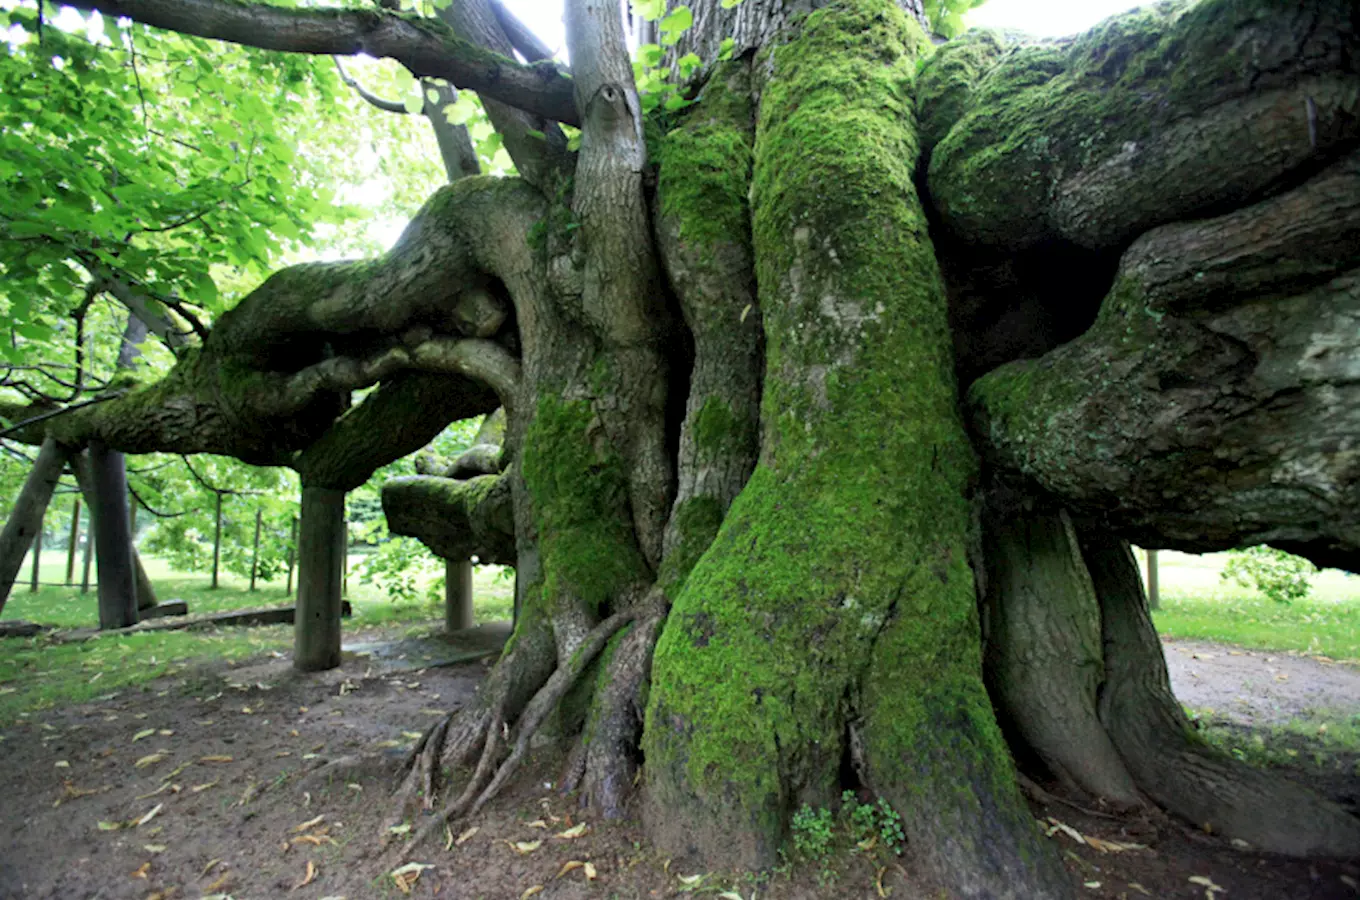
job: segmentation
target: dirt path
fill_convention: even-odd
[[[1197,711],[1212,711],[1213,715],[1247,726],[1266,726],[1314,716],[1345,717],[1360,714],[1360,668],[1326,659],[1281,652],[1259,651],[1198,641],[1164,640],[1163,644],[1174,693],[1183,704]]]
[[[442,711],[466,703],[486,670],[485,660],[422,670],[408,669],[445,655],[441,647],[407,642],[395,647],[370,646],[368,656],[347,652],[342,669],[300,677],[278,656],[184,672],[91,704],[30,714],[0,733],[0,898],[171,900],[286,897],[305,900],[407,897],[388,874],[394,864],[383,850],[391,773],[405,746]],[[561,766],[551,755],[537,759],[508,793],[467,826],[479,829],[460,846],[425,846],[415,859],[429,865],[408,887],[411,897],[562,900],[650,900],[691,896],[696,885],[681,880],[704,874],[662,858],[647,847],[637,821],[589,823],[583,837],[563,837],[584,814],[551,787]],[[1230,900],[1328,900],[1357,897],[1360,867],[1298,862],[1246,854],[1174,822],[1090,817],[1057,802],[1033,807],[1037,818],[1074,829],[1050,828],[1083,898],[1203,898],[1206,877]],[[1167,651],[1177,686],[1191,706],[1250,708],[1257,717],[1294,710],[1359,706],[1356,673],[1344,667],[1200,644],[1175,643]],[[844,898],[911,900],[939,895],[914,879],[910,856],[872,858],[847,845],[828,870],[799,865],[759,877],[706,875],[703,886],[771,900],[828,900]],[[1149,848],[1109,854],[1073,838],[1075,832]],[[315,769],[329,761],[364,755],[369,763],[317,779]],[[592,862],[593,882],[583,866],[567,867],[569,861]],[[1268,701],[1253,697],[1259,687],[1271,688]]]

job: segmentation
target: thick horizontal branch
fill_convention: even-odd
[[[458,38],[439,22],[377,9],[294,8],[226,0],[73,0],[70,5],[182,33],[278,51],[347,56],[361,53],[398,61],[419,77],[443,77],[458,86],[544,117],[579,125],[571,81],[551,66],[527,66]]]
[[[437,555],[450,560],[463,560],[476,556],[485,563],[514,565],[515,559],[513,515],[509,476],[504,474],[481,476],[463,481],[433,476],[411,476],[392,479],[383,485],[382,505],[391,533],[416,537]]]

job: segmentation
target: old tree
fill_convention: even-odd
[[[519,175],[462,177],[436,193],[382,258],[283,269],[183,347],[168,377],[25,427],[53,459],[82,447],[220,454],[297,469],[304,484],[298,666],[324,668],[338,659],[338,540],[345,491],[457,420],[506,409],[502,445],[387,490],[388,519],[450,558],[504,559],[517,567],[517,629],[474,703],[426,734],[406,781],[410,796],[440,797],[433,821],[474,813],[512,773],[545,720],[573,735],[566,781],[603,815],[617,815],[635,792],[655,842],[718,868],[772,863],[798,804],[829,805],[846,785],[864,785],[900,812],[918,866],[960,897],[1067,897],[1071,882],[1034,827],[1013,775],[1012,749],[1115,808],[1157,807],[1263,850],[1326,857],[1360,853],[1360,821],[1302,789],[1225,759],[1197,740],[1173,698],[1127,541],[1199,551],[1270,542],[1329,566],[1360,565],[1360,329],[1360,14],[1349,0],[1216,0],[1148,6],[1056,43],[976,32],[936,45],[919,0],[697,1],[662,25],[666,60],[690,76],[679,95],[640,94],[617,2],[567,0],[568,74],[493,0],[456,0],[435,19],[380,9],[290,8],[223,0],[81,0],[73,5],[184,33],[305,54],[372,54],[479,95]]]

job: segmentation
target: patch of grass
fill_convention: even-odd
[[[1360,775],[1360,714],[1324,711],[1311,712],[1281,725],[1248,727],[1216,717],[1212,711],[1190,711],[1191,718],[1198,724],[1200,735],[1209,743],[1238,759],[1258,767],[1309,767],[1323,771],[1353,771]]]
[[[1272,601],[1234,583],[1222,581],[1219,575],[1227,554],[1189,555],[1162,551],[1160,555],[1161,607],[1152,614],[1159,633],[1167,637],[1213,641],[1260,649],[1301,652],[1338,659],[1360,661],[1360,578],[1335,570],[1324,570],[1312,579],[1313,591],[1310,597],[1287,604]]]
[[[0,640],[0,727],[32,712],[73,704],[140,687],[158,677],[180,673],[196,665],[218,661],[236,662],[269,653],[290,654],[293,636],[291,626],[222,628],[211,631],[172,631],[104,637],[82,643],[56,644],[44,637]],[[193,614],[293,603],[282,581],[261,584],[259,590],[250,593],[246,580],[222,573],[219,590],[211,589],[209,575],[172,572],[160,559],[143,558],[160,600],[183,599]],[[78,586],[28,589],[26,568],[3,611],[5,619],[24,619],[63,628],[93,627],[97,622],[97,597],[94,585],[83,595]],[[442,609],[438,603],[395,604],[373,586],[361,585],[352,574],[348,598],[354,606],[354,616],[343,625],[348,633],[362,627],[409,625],[408,630],[428,631],[442,629]],[[484,567],[473,570],[477,621],[509,619],[513,608],[513,577],[499,577],[499,569]],[[65,579],[65,551],[50,551],[42,554],[40,579],[57,583]]]
[[[290,626],[222,629],[210,632],[159,632],[103,638],[79,643],[54,644],[42,638],[0,640],[0,725],[7,725],[31,712],[78,703],[141,686],[160,676],[186,671],[191,665],[206,660],[240,661],[272,651],[285,652],[291,647],[292,635]]]

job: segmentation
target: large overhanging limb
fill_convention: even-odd
[[[360,53],[397,60],[419,77],[443,77],[459,88],[474,90],[485,96],[549,119],[579,125],[571,81],[551,65],[527,66],[458,38],[438,22],[379,9],[287,8],[267,4],[221,0],[75,0],[69,5],[186,34],[279,51],[347,56]]]

